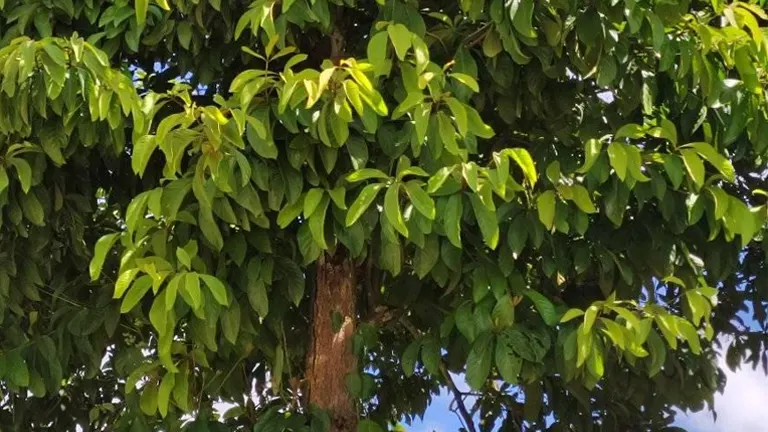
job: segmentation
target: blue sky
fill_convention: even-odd
[[[768,379],[760,368],[752,370],[751,366],[745,366],[735,372],[730,371],[721,358],[720,365],[727,377],[727,383],[724,393],[715,395],[715,408],[718,414],[716,423],[708,410],[697,413],[680,413],[676,424],[692,432],[758,432],[766,430],[768,423]],[[424,420],[413,424],[407,429],[411,432],[456,432],[462,425],[457,416],[449,409],[453,398],[444,390],[441,395],[435,399],[424,415]],[[467,388],[461,377],[456,376],[455,380],[460,389]]]

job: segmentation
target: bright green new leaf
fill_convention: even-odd
[[[556,196],[555,192],[551,190],[547,190],[540,195],[537,200],[537,207],[539,219],[549,231],[551,229],[554,223],[556,203]]]
[[[97,280],[101,274],[102,268],[106,259],[107,253],[109,252],[119,236],[118,233],[103,235],[96,243],[94,247],[94,253],[89,266],[89,273],[92,281]]]
[[[389,186],[385,195],[384,210],[385,215],[394,228],[404,236],[408,238],[408,229],[405,224],[402,213],[400,209],[399,196],[400,189],[402,184],[397,181]]]
[[[360,193],[357,198],[350,207],[345,218],[345,223],[347,227],[353,225],[363,214],[369,207],[385,184],[381,183],[374,183],[376,184],[367,185]]]
[[[408,28],[402,24],[388,24],[387,31],[389,38],[393,45],[397,56],[400,61],[405,60],[406,54],[411,45],[411,34]]]

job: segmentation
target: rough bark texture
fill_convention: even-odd
[[[335,256],[322,255],[316,264],[316,284],[314,296],[310,348],[307,359],[307,390],[309,403],[330,412],[332,420],[332,431],[352,432],[357,430],[357,414],[354,402],[349,396],[345,384],[345,376],[356,369],[356,359],[353,353],[352,346],[355,324],[357,298],[355,266],[345,253],[339,253]],[[332,317],[336,312],[341,316],[342,324],[339,332],[333,332]]]

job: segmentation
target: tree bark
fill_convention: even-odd
[[[357,413],[354,401],[349,396],[345,382],[347,374],[356,371],[357,363],[352,347],[356,317],[357,294],[355,265],[343,250],[338,250],[334,256],[323,254],[316,263],[316,283],[313,302],[310,347],[307,358],[306,377],[307,400],[309,404],[328,411],[331,417],[331,430],[341,432],[353,432],[357,430]],[[332,318],[337,313],[341,320],[341,326],[338,332],[333,331]]]

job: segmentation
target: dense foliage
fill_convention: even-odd
[[[443,385],[452,390],[467,429],[660,430],[674,422],[674,408],[701,409],[725,383],[716,365],[715,344],[722,340],[731,366],[746,360],[767,367],[768,221],[768,21],[763,2],[713,0],[0,0],[0,427],[4,430],[286,430],[322,430],[330,424],[329,414],[303,399],[315,275],[320,256],[354,260],[360,296],[355,317],[332,316],[334,327],[348,317],[357,322],[354,345],[359,371],[344,378],[361,420],[358,429],[376,431],[421,414]],[[464,376],[476,397],[466,398],[452,381]],[[232,406],[221,419],[212,408],[219,400]]]

